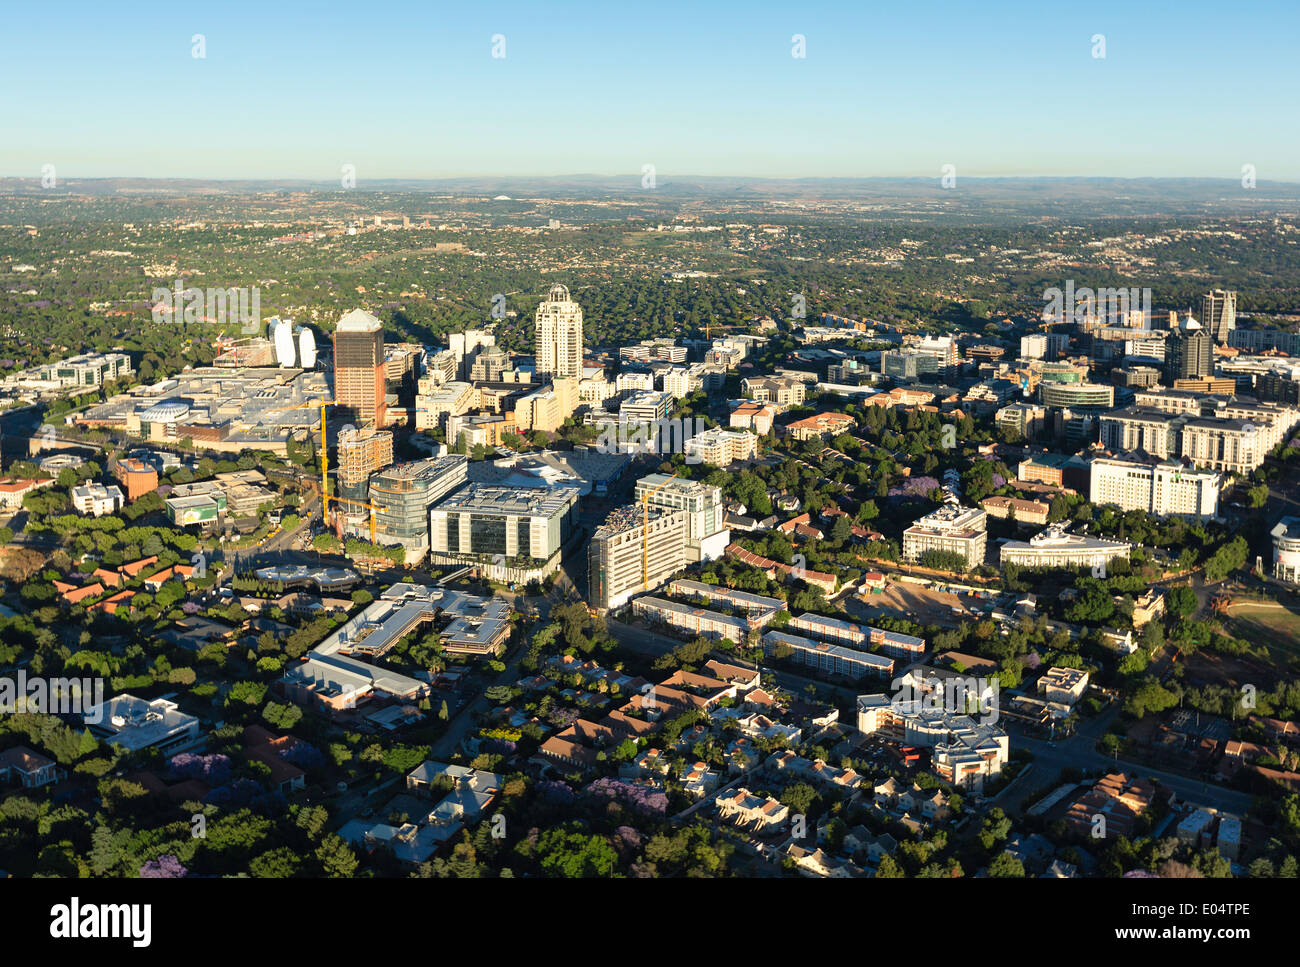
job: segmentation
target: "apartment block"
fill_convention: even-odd
[[[986,549],[986,513],[983,509],[946,505],[919,519],[903,532],[903,558],[909,562],[918,562],[926,551],[943,551],[956,553],[962,556],[969,568],[977,567],[983,563]]]
[[[782,654],[787,648],[791,659],[824,673],[840,675],[856,681],[869,676],[887,678],[893,674],[895,663],[893,659],[885,656],[808,638],[773,629],[763,635],[762,642],[765,653],[770,656]]]
[[[1217,472],[1192,468],[1178,462],[1151,462],[1095,457],[1091,462],[1089,497],[1094,504],[1116,506],[1123,510],[1139,510],[1159,516],[1184,516],[1198,518],[1212,518],[1217,516],[1222,477]]]
[[[890,657],[911,662],[922,658],[926,650],[926,642],[921,638],[849,622],[842,619],[810,613],[806,613],[792,618],[787,627],[818,639],[861,649],[870,649]]]
[[[736,462],[750,459],[755,456],[757,448],[757,437],[750,433],[730,430],[717,427],[695,435],[685,442],[684,451],[689,460],[693,460],[712,466],[724,467]]]
[[[721,489],[700,482],[656,473],[637,480],[633,499],[638,505],[645,499],[650,505],[685,511],[688,515],[687,556],[690,561],[712,560],[722,556],[730,539],[730,531],[724,524],[725,514]]]
[[[588,601],[595,609],[606,610],[621,607],[634,595],[661,585],[688,563],[687,551],[689,527],[688,512],[655,505],[626,505],[614,510],[594,533],[589,546]]]

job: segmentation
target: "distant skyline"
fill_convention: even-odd
[[[661,181],[690,176],[769,178],[939,178],[946,164],[960,177],[1195,177],[1238,179],[1249,164],[1259,182],[1300,180],[1300,68],[1292,48],[1300,27],[1300,4],[1161,4],[1141,12],[1111,0],[1059,11],[1028,2],[981,5],[944,2],[865,9],[859,4],[515,3],[435,6],[416,2],[255,4],[236,0],[195,12],[148,0],[126,10],[74,0],[52,11],[35,5],[10,6],[0,38],[0,79],[10,96],[0,119],[0,176],[35,178],[51,163],[59,178],[116,177],[340,181],[344,165],[354,165],[356,180],[555,176],[594,173],[640,179],[647,164]],[[795,34],[803,36],[806,57],[791,57]],[[1105,59],[1093,58],[1096,34],[1105,36]],[[193,58],[194,34],[203,34],[204,58]]]

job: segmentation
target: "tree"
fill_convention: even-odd
[[[280,847],[266,852],[256,857],[250,862],[249,871],[252,876],[260,878],[288,878],[294,876],[298,871],[301,864],[297,855],[290,849],[286,847]]]
[[[325,876],[335,878],[350,878],[358,867],[357,858],[347,843],[336,834],[332,833],[325,836],[314,855],[321,866]]]
[[[878,878],[905,878],[904,872],[892,855],[884,855],[879,863],[875,875]]]
[[[1022,862],[1004,850],[996,856],[989,864],[987,871],[989,877],[1014,878],[1024,878],[1026,874]]]

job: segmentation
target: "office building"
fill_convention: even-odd
[[[1087,408],[1111,408],[1114,404],[1115,386],[1106,384],[1053,382],[1045,379],[1038,385],[1039,399],[1044,406],[1076,409]]]
[[[1011,540],[1002,543],[1000,555],[1002,565],[1013,564],[1034,568],[1091,567],[1103,566],[1115,559],[1128,559],[1132,545],[1127,542],[1111,541],[1093,537],[1067,533],[1061,526],[1053,526],[1033,536],[1028,542]]]
[[[1269,329],[1253,329],[1249,330],[1235,329],[1228,335],[1228,346],[1245,350],[1251,353],[1260,353],[1270,351],[1280,352],[1292,357],[1300,356],[1300,331],[1292,331]]]
[[[1282,517],[1270,533],[1273,546],[1273,574],[1276,580],[1300,586],[1300,517]]]
[[[757,402],[774,404],[781,412],[789,407],[801,405],[806,400],[807,386],[803,381],[790,377],[749,377],[742,379],[741,383],[743,395]]]
[[[571,486],[526,489],[517,487],[470,484],[434,506],[429,512],[430,549],[436,560],[443,555],[458,560],[473,558],[514,560],[558,564],[559,552],[576,518],[579,488]]]
[[[1003,433],[1028,439],[1033,439],[1052,429],[1051,414],[1046,407],[1029,403],[1014,403],[998,410],[995,415],[995,424]]]
[[[27,376],[37,381],[56,384],[61,387],[76,389],[98,387],[133,373],[129,356],[123,353],[87,353],[37,367],[23,376]]]
[[[619,422],[627,424],[645,424],[667,419],[673,408],[674,400],[670,393],[648,390],[639,390],[634,392],[621,403],[619,410]]]
[[[1158,460],[1167,460],[1179,456],[1179,418],[1164,412],[1147,407],[1134,406],[1102,415],[1099,421],[1100,442],[1104,448],[1116,452],[1141,452]]]
[[[535,321],[536,343],[535,347],[536,371],[540,379],[557,376],[569,376],[576,382],[582,378],[583,360],[583,320],[581,307],[570,298],[568,290],[563,284],[551,287],[545,299],[538,306]]]
[[[118,460],[114,473],[116,479],[126,487],[126,500],[133,502],[147,493],[155,491],[159,487],[160,480],[157,468],[153,464],[134,457],[129,457]]]
[[[1062,355],[1068,350],[1069,342],[1069,336],[1065,333],[1034,333],[1021,337],[1020,346],[1020,359],[1055,359]]]
[[[925,375],[937,374],[941,368],[938,357],[913,351],[886,351],[881,354],[881,374],[901,382],[915,382]]]
[[[1017,479],[1027,482],[1036,482],[1081,492],[1085,492],[1088,486],[1090,470],[1088,463],[1084,458],[1074,455],[1054,453],[1046,453],[1024,459],[1017,467]]]
[[[865,735],[878,735],[899,746],[931,747],[931,771],[942,780],[960,788],[980,792],[986,779],[997,777],[1009,759],[1009,737],[1006,731],[994,724],[932,706],[924,698],[908,701],[891,700],[889,695],[872,694],[857,696],[857,729]]]
[[[442,457],[393,465],[373,475],[369,487],[370,501],[376,505],[375,516],[378,543],[383,546],[399,545],[405,549],[406,562],[418,561],[429,549],[429,511],[433,504],[466,482],[468,461],[465,455],[452,454]]]
[[[903,556],[906,561],[916,563],[929,551],[953,552],[961,556],[968,568],[979,567],[984,561],[987,540],[986,523],[987,514],[983,509],[946,505],[919,519],[903,532]]]
[[[334,395],[336,403],[357,425],[384,425],[387,371],[382,325],[376,317],[360,309],[354,309],[341,318],[333,336],[334,354]]]
[[[128,753],[153,750],[169,756],[194,746],[200,740],[199,719],[180,711],[175,703],[162,698],[145,700],[124,693],[92,707],[83,712],[84,722],[91,733],[109,746],[119,746]]]
[[[1237,293],[1231,290],[1212,290],[1201,297],[1201,321],[1204,328],[1217,343],[1226,344],[1235,328]]]
[[[1213,374],[1213,337],[1190,315],[1183,321],[1178,332],[1168,338],[1166,343],[1165,362],[1165,380],[1171,387],[1175,380],[1207,377]]]
[[[415,404],[416,428],[422,430],[446,428],[449,417],[466,414],[477,402],[480,395],[471,383],[455,380],[440,383],[427,374],[419,380]]]
[[[96,483],[88,483],[71,488],[70,495],[72,504],[79,513],[96,517],[112,514],[123,507],[125,498],[120,488],[115,485],[104,485]]]
[[[1124,510],[1139,510],[1159,516],[1184,516],[1198,518],[1213,518],[1217,515],[1222,477],[1216,472],[1185,467],[1181,462],[1146,462],[1098,457],[1091,460],[1090,500],[1098,506],[1112,505]]]
[[[603,610],[621,607],[633,596],[661,585],[688,563],[687,552],[689,525],[687,512],[657,505],[649,506],[630,504],[615,509],[594,533],[589,547],[588,600],[591,606]]]

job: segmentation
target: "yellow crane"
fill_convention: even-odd
[[[320,489],[324,522],[328,526],[330,522],[329,509],[329,503],[330,497],[328,489],[328,456],[327,433],[326,408],[330,406],[339,405],[336,401],[315,400],[289,408],[295,410],[320,407]]]
[[[377,506],[372,503],[327,495],[322,497],[323,508],[327,508],[330,501],[367,508],[369,512],[369,524],[370,542],[376,545],[376,510],[381,511],[385,509]]]
[[[642,498],[643,510],[643,533],[642,537],[643,549],[643,591],[648,589],[648,532],[649,518],[648,509],[650,497],[659,490],[678,477],[676,472],[670,477],[646,492]]]

